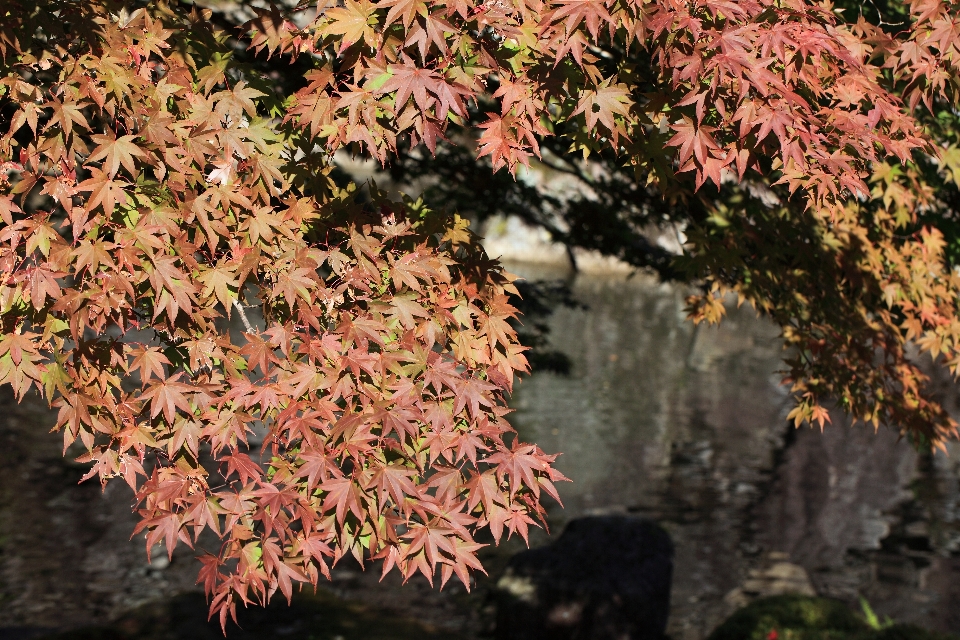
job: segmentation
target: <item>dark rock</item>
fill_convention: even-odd
[[[512,558],[504,575],[497,584],[497,640],[652,640],[662,638],[668,618],[673,564],[673,545],[667,533],[655,523],[639,518],[623,516],[586,517],[572,521],[554,544],[520,553]]]

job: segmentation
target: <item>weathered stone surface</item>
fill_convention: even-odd
[[[572,521],[558,540],[551,545],[523,552],[513,557],[497,587],[497,640],[575,639],[580,640],[641,640],[662,638],[668,618],[673,564],[673,545],[667,533],[652,521],[628,516],[586,517]]]
[[[724,599],[731,612],[748,605],[753,600],[766,597],[791,594],[806,596],[817,596],[816,592],[805,569],[801,566],[788,562],[787,554],[780,552],[770,552],[766,557],[763,566],[748,571],[748,578],[738,587],[730,591]]]

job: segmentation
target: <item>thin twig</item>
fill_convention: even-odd
[[[252,326],[246,315],[242,305],[239,302],[239,300],[234,300],[233,303],[234,306],[238,312],[247,332],[252,334],[256,332]]]

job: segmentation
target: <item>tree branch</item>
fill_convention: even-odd
[[[247,317],[245,311],[243,307],[238,300],[234,300],[233,305],[236,309],[240,315],[243,324],[247,332],[252,334],[257,332],[253,327]]]

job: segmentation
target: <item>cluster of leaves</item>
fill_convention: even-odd
[[[960,324],[957,317],[957,247],[956,137],[960,127],[956,115],[958,78],[955,60],[960,7],[951,3],[921,2],[910,3],[906,12],[886,9],[870,23],[864,16],[851,15],[847,31],[857,39],[859,54],[876,65],[875,75],[889,95],[901,97],[930,146],[922,153],[916,149],[908,163],[874,162],[870,165],[869,190],[824,214],[760,184],[751,189],[729,189],[710,205],[708,218],[691,233],[692,249],[686,266],[717,292],[734,291],[773,317],[783,329],[784,342],[793,349],[788,377],[800,399],[790,417],[797,423],[830,421],[823,400],[834,397],[853,417],[875,424],[890,424],[922,446],[942,446],[947,438],[956,437],[957,424],[926,388],[927,377],[911,351],[913,345],[960,372]],[[716,320],[722,313],[718,296],[704,295],[693,303],[694,318]],[[896,22],[885,22],[883,16],[892,14]]]
[[[513,280],[484,255],[462,219],[435,214],[417,202],[393,203],[375,191],[371,203],[357,204],[355,189],[337,189],[330,180],[327,154],[299,132],[275,122],[279,101],[262,77],[232,60],[230,41],[199,11],[184,12],[161,4],[128,12],[101,3],[5,6],[0,36],[3,71],[0,207],[0,380],[21,397],[34,386],[57,408],[65,448],[79,440],[92,467],[87,477],[124,478],[136,492],[148,549],[162,540],[170,554],[179,542],[192,546],[205,529],[221,536],[221,547],[202,556],[201,580],[223,622],[239,602],[266,601],[278,588],[289,598],[296,582],[313,582],[344,554],[384,560],[384,569],[470,581],[468,571],[477,569],[475,532],[488,526],[496,540],[543,520],[542,491],[555,497],[553,457],[516,440],[504,416],[515,373],[528,367],[511,322],[517,312],[508,302]],[[259,461],[248,446],[253,433],[265,440]]]
[[[346,149],[406,168],[445,147],[444,138],[473,141],[492,170],[542,162],[593,186],[592,198],[539,200],[537,190],[496,178],[484,185],[543,224],[562,211],[563,239],[706,285],[690,302],[694,321],[719,321],[731,290],[767,312],[783,327],[798,404],[795,421],[826,422],[824,402],[836,396],[855,417],[889,424],[938,446],[957,431],[954,422],[923,388],[924,376],[908,355],[911,341],[960,370],[957,278],[945,258],[944,223],[953,204],[935,187],[960,175],[960,155],[949,145],[957,98],[958,6],[937,0],[914,1],[900,31],[838,17],[829,5],[800,0],[346,0],[264,11],[234,34],[216,28],[211,13],[164,3],[124,8],[109,1],[51,2],[6,2],[0,10],[0,377],[20,398],[33,386],[58,407],[65,446],[79,440],[101,481],[120,475],[136,490],[147,543],[194,544],[205,529],[221,536],[220,549],[203,556],[202,581],[224,623],[238,602],[265,601],[278,589],[289,596],[295,582],[315,582],[343,555],[383,559],[384,570],[470,579],[479,528],[520,533],[543,519],[542,491],[556,498],[554,457],[515,440],[504,417],[515,374],[528,367],[516,334],[512,279],[483,254],[464,219],[433,212],[421,201],[392,202],[372,186],[366,202],[333,181],[333,153]],[[679,263],[638,238],[637,228],[650,222],[684,225],[690,241]],[[253,432],[265,438],[260,462],[247,444]],[[291,68],[303,71],[300,86],[283,78]],[[919,104],[934,115],[913,117]]]
[[[896,99],[880,85],[878,68],[865,61],[868,47],[856,31],[839,27],[828,8],[802,2],[609,2],[605,0],[498,3],[396,1],[347,3],[342,8],[318,4],[315,19],[301,29],[275,11],[253,22],[253,45],[273,53],[311,53],[318,56],[318,67],[306,76],[310,83],[298,92],[288,116],[307,128],[331,149],[361,141],[382,161],[396,151],[398,136],[433,147],[449,123],[467,119],[466,103],[485,93],[493,75],[500,107],[480,123],[480,156],[491,156],[493,167],[515,167],[539,152],[538,136],[550,136],[549,123],[574,120],[581,124],[573,146],[584,151],[609,147],[622,150],[634,165],[650,164],[666,175],[675,173],[662,147],[677,147],[680,172],[693,172],[698,186],[708,179],[719,185],[723,168],[733,168],[741,178],[749,168],[778,171],[791,191],[803,188],[811,203],[820,207],[842,200],[841,192],[865,193],[868,163],[892,154],[905,162],[913,150],[925,147],[921,132]],[[624,51],[636,46],[646,50],[650,71],[621,56],[605,55],[605,46]]]
[[[791,352],[787,376],[800,400],[791,417],[796,423],[830,421],[826,404],[834,398],[857,419],[891,425],[920,442],[939,446],[956,432],[955,422],[925,388],[926,376],[909,354],[911,341],[958,372],[957,281],[948,258],[958,245],[943,233],[958,237],[952,183],[960,175],[956,139],[958,6],[951,2],[918,1],[896,14],[896,25],[852,13],[845,21],[831,5],[802,2],[646,2],[567,0],[550,3],[349,3],[335,10],[321,4],[305,28],[267,14],[253,24],[255,42],[273,51],[315,53],[321,81],[298,91],[290,116],[334,148],[359,140],[375,158],[395,157],[394,178],[441,176],[428,190],[480,214],[513,213],[543,226],[567,245],[597,249],[669,277],[702,282],[706,293],[690,299],[694,321],[720,321],[725,294],[732,292],[774,317]],[[479,157],[489,157],[492,170],[536,161],[540,169],[567,173],[591,195],[563,201],[525,185],[477,174],[470,154],[434,142],[451,129],[455,140],[476,136]],[[681,261],[643,240],[643,227],[650,224],[687,228],[690,242]],[[440,156],[436,161],[412,148],[420,140]],[[577,162],[574,151],[597,162]],[[364,121],[359,104],[370,105]]]

